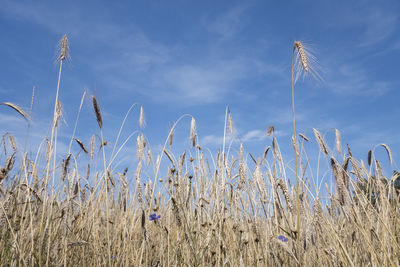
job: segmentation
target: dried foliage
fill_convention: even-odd
[[[373,156],[373,148],[368,159],[369,171],[363,162],[354,158],[348,146],[348,155],[334,157],[320,133],[314,129],[316,142],[301,134],[299,136],[310,145],[318,146],[327,160],[326,173],[323,177],[312,168],[305,148],[297,149],[295,134],[293,141],[299,166],[297,191],[290,183],[294,180],[294,161],[283,159],[273,127],[268,128],[268,135],[272,135],[272,142],[261,155],[245,153],[245,146],[233,143],[225,150],[209,157],[199,145],[194,117],[190,124],[190,145],[185,152],[177,155],[172,144],[173,127],[166,138],[165,144],[153,162],[150,144],[140,131],[136,140],[137,151],[130,151],[136,167],[130,172],[123,165],[124,161],[107,154],[106,149],[95,151],[95,131],[93,130],[89,151],[80,140],[72,137],[79,146],[73,146],[69,155],[56,154],[57,138],[45,139],[44,147],[36,153],[19,154],[14,140],[9,133],[9,145],[4,134],[0,162],[0,259],[3,266],[311,266],[400,266],[400,234],[400,173],[394,172],[390,179],[384,176],[380,161]],[[311,68],[302,43],[294,43],[305,71]],[[93,95],[92,102],[98,125],[102,130],[103,122],[97,100]],[[336,130],[336,152],[341,153],[340,134]],[[388,155],[389,161],[394,162],[388,145],[382,144]],[[94,159],[98,158],[103,155],[104,169]],[[143,113],[142,108],[139,115],[139,127],[143,126]],[[231,119],[229,111],[228,130],[232,133]],[[66,49],[59,57],[63,61],[67,55]],[[101,149],[108,143],[101,138]],[[54,172],[54,183],[48,177]],[[296,220],[299,212],[300,225]],[[327,189],[321,189],[324,182]],[[82,154],[84,150],[90,157]],[[54,165],[48,163],[55,159]]]

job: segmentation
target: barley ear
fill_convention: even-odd
[[[59,59],[60,61],[64,61],[66,59],[70,59],[69,48],[68,39],[66,34],[64,34],[64,35],[60,41],[59,48]]]
[[[27,120],[31,119],[30,118],[30,116],[22,109],[18,106],[12,103],[8,102],[2,102],[4,103],[0,103],[0,105],[4,105],[9,107],[15,110],[16,111]]]
[[[263,156],[263,160],[265,160],[268,152],[270,150],[270,146],[268,146],[264,151]]]
[[[320,149],[327,155],[329,154],[327,146],[318,130],[317,131],[314,127],[313,129],[314,133],[319,146],[320,146]]]
[[[383,147],[384,147],[388,155],[390,163],[391,163],[392,166],[393,164],[393,160],[391,151],[388,145],[384,144],[383,142],[382,144],[379,144]]]
[[[270,126],[267,131],[267,135],[270,136],[271,134],[272,133],[273,133],[275,129],[274,130],[274,126]]]
[[[169,143],[170,149],[172,146],[174,134],[174,132],[172,128],[169,133]]]
[[[231,114],[229,108],[228,111],[228,130],[231,135],[233,132],[233,122]]]
[[[196,130],[196,125],[195,120],[192,116],[190,130],[190,139],[192,143],[193,147],[197,146],[196,145],[196,135],[197,137]]]
[[[295,153],[299,156],[300,154],[299,155],[299,150],[298,150],[295,138],[295,136],[292,136],[291,140],[292,142]]]
[[[338,153],[341,153],[341,137],[340,133],[338,129],[335,129],[336,149]]]
[[[30,115],[32,115],[34,101],[35,93],[35,85],[32,90],[31,104],[30,107]]]
[[[368,164],[370,167],[371,163],[372,155],[372,150],[369,150],[368,153]]]
[[[241,189],[245,185],[246,181],[246,172],[244,160],[244,153],[243,144],[241,144],[240,147],[240,152],[239,169],[239,183],[238,188]]]
[[[90,142],[90,156],[92,160],[94,156],[95,138],[95,135],[92,135]]]
[[[144,113],[142,105],[140,108],[139,124],[139,126],[142,128],[144,124]]]
[[[294,44],[294,50],[298,49],[297,50],[299,54],[301,64],[303,68],[306,72],[309,72],[309,68],[307,56],[303,45],[301,42],[302,41],[295,41]]]
[[[300,133],[299,136],[304,140],[308,142],[309,140],[306,136]]]
[[[97,121],[98,124],[100,129],[102,129],[102,118],[100,110],[96,97],[93,94],[92,97],[92,102],[96,117]]]
[[[14,136],[10,134],[8,134],[8,139],[11,147],[15,152],[17,149],[16,142]]]
[[[85,146],[82,141],[76,138],[74,138],[74,139],[85,153],[87,154],[89,153],[87,148]]]
[[[140,161],[143,157],[145,149],[146,144],[145,139],[143,134],[142,134],[137,137],[137,156]]]

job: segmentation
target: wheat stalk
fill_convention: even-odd
[[[293,140],[295,155],[295,161],[296,183],[296,204],[297,216],[296,220],[297,224],[297,240],[300,241],[300,221],[299,186],[298,161],[298,154],[296,133],[295,118],[295,95],[294,86],[297,80],[301,73],[311,73],[312,76],[318,78],[320,77],[317,72],[311,71],[314,67],[310,64],[310,60],[315,61],[313,56],[306,49],[301,41],[295,41],[293,46],[291,79],[292,77],[292,107],[293,129]],[[296,71],[296,76],[294,75]]]

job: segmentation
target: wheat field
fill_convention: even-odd
[[[293,115],[293,150],[296,168],[292,170],[283,159],[273,127],[267,129],[272,142],[260,157],[247,154],[242,144],[235,153],[225,141],[218,153],[212,156],[200,146],[196,130],[196,119],[189,115],[191,153],[172,154],[174,132],[180,121],[173,125],[159,154],[153,155],[146,136],[139,131],[133,138],[137,138],[137,149],[131,153],[137,156],[136,170],[119,170],[113,167],[118,161],[118,148],[114,147],[111,153],[105,150],[107,142],[103,137],[103,121],[101,108],[95,96],[91,96],[93,118],[98,124],[98,129],[93,129],[91,141],[87,144],[72,135],[68,153],[64,155],[57,154],[58,123],[62,115],[62,101],[58,98],[63,65],[69,57],[68,40],[66,34],[59,43],[59,74],[51,128],[34,157],[30,158],[23,148],[17,146],[12,133],[4,133],[2,140],[2,153],[0,166],[0,261],[2,266],[400,266],[400,239],[399,172],[394,172],[392,177],[384,177],[379,159],[374,158],[374,150],[369,151],[367,163],[353,157],[349,146],[343,152],[339,130],[336,131],[335,149],[330,149],[320,132],[313,128],[314,138],[296,133],[294,95],[294,87],[298,77],[313,70],[301,41],[294,42],[293,56],[299,60],[293,62],[292,79]],[[303,142],[315,142],[320,147],[321,158],[328,161],[334,189],[326,188],[326,193],[311,192],[310,180],[304,171],[308,157],[302,146]],[[30,122],[30,113],[9,102],[3,102],[12,112],[16,112]],[[227,136],[233,132],[232,116],[227,109],[225,128]],[[144,108],[135,104],[131,109],[139,109],[138,128],[142,127]],[[82,161],[79,156],[83,153],[99,161]],[[389,146],[382,144],[388,155],[389,161],[393,161]],[[72,153],[71,144],[79,146],[79,152]],[[144,173],[143,168],[154,170],[150,176]]]

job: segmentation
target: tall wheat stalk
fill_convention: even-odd
[[[53,185],[54,185],[56,150],[55,145],[56,147],[57,125],[58,120],[61,115],[60,113],[61,109],[58,98],[59,98],[60,84],[61,80],[62,68],[64,60],[69,59],[69,47],[67,35],[65,34],[59,42],[58,53],[59,51],[57,60],[60,64],[59,66],[59,70],[57,86],[55,101],[53,113],[53,118],[51,127],[50,150],[48,159],[47,163],[45,181],[45,192],[44,201],[46,204],[47,198],[47,186],[49,178],[50,167],[51,157],[54,152],[53,163]],[[41,220],[41,224],[42,226],[45,215],[45,209],[43,209]],[[40,227],[40,237],[43,233],[44,227]],[[39,257],[39,265],[43,265],[41,263],[42,257]],[[39,249],[39,255],[41,255],[41,246]],[[54,149],[52,148],[54,144]]]
[[[295,96],[294,87],[297,80],[301,74],[310,73],[315,77],[320,77],[314,74],[310,71],[311,67],[309,64],[308,53],[305,49],[301,41],[295,41],[293,46],[292,59],[291,79],[292,93],[292,108],[293,130],[293,141],[295,156],[296,187],[296,222],[297,240],[300,240],[300,207],[299,194],[300,186],[298,170],[298,152],[296,131],[295,116]]]

